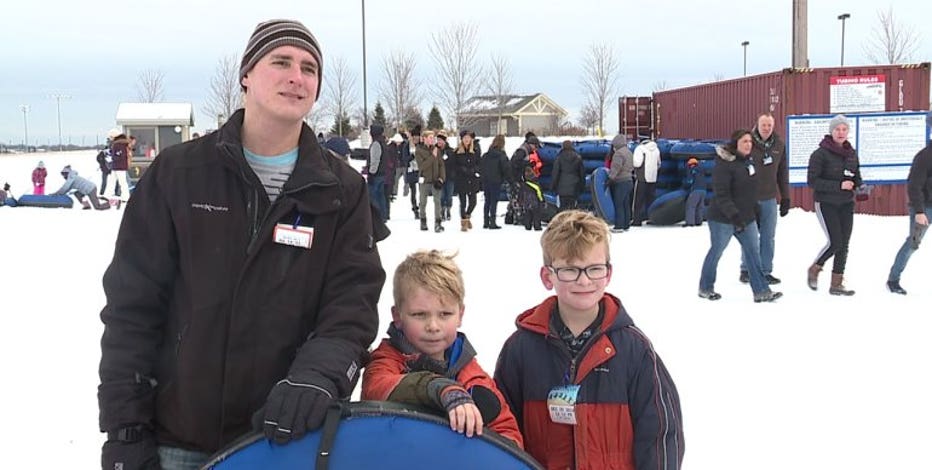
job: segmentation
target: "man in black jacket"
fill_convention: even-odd
[[[277,443],[285,443],[319,427],[331,402],[349,397],[378,328],[377,303],[385,277],[375,242],[385,236],[383,224],[374,219],[365,183],[359,174],[333,154],[322,150],[314,132],[302,122],[319,97],[323,59],[316,39],[300,22],[274,19],[257,25],[244,53],[239,75],[247,103],[216,133],[165,149],[143,176],[123,218],[112,262],[103,279],[107,303],[100,315],[104,324],[99,391],[100,429],[109,435],[101,453],[103,469],[179,468],[202,464],[213,454],[256,426]]]
[[[899,283],[901,275],[913,252],[917,250],[929,227],[929,221],[932,216],[932,141],[914,157],[908,176],[907,187],[909,203],[910,225],[910,233],[898,252],[893,265],[888,276],[887,286],[890,291],[894,293],[905,295],[906,291]],[[927,132],[932,129],[932,110],[926,116]]]

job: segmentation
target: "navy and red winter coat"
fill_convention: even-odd
[[[680,469],[684,453],[684,438],[678,393],[668,372],[647,338],[633,323],[616,297],[606,293],[602,301],[603,321],[598,332],[574,360],[563,340],[550,329],[550,318],[557,305],[557,297],[552,297],[518,316],[516,332],[507,340],[498,358],[495,379],[517,420],[525,440],[525,449],[546,469],[606,469],[671,470]],[[576,408],[577,425],[557,424],[548,416],[547,395],[551,389],[565,384],[565,376],[572,383],[580,386]]]

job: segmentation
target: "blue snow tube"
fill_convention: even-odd
[[[268,469],[287,470],[308,470],[319,469],[338,470],[383,468],[468,470],[479,468],[510,469],[521,470],[542,468],[528,454],[514,446],[510,441],[487,429],[479,436],[468,438],[451,430],[445,419],[416,408],[388,402],[359,402],[332,409],[323,427],[287,445],[275,445],[258,433],[249,434],[211,458],[204,468],[222,470]]]
[[[9,197],[3,200],[0,200],[0,206],[16,207],[17,205],[17,201],[15,198]]]
[[[648,218],[653,225],[672,225],[681,222],[685,219],[685,205],[688,194],[685,190],[680,189],[660,195],[648,208]]]
[[[20,206],[38,207],[51,208],[72,208],[74,201],[70,196],[64,195],[23,195],[18,199],[17,204]]]
[[[593,211],[596,215],[602,218],[609,224],[615,224],[615,210],[608,177],[609,172],[607,168],[602,167],[593,171],[591,178],[588,178],[588,188],[591,195],[591,200]]]
[[[682,160],[687,160],[692,157],[702,160],[710,160],[715,158],[716,154],[716,143],[705,141],[684,141],[676,144],[671,147],[670,154],[673,159]]]

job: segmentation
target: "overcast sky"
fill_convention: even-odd
[[[21,144],[24,133],[22,104],[27,104],[30,141],[57,144],[58,128],[55,93],[71,96],[61,102],[61,124],[64,143],[91,144],[100,140],[113,125],[118,103],[137,100],[136,82],[142,69],[157,69],[165,74],[165,101],[194,103],[196,129],[211,128],[213,119],[201,111],[219,57],[240,54],[256,22],[280,16],[304,21],[323,45],[325,82],[327,61],[341,55],[359,75],[358,104],[362,105],[362,53],[360,1],[310,1],[272,0],[228,3],[188,0],[111,2],[98,0],[68,1],[31,0],[5,3],[0,23],[0,142]],[[467,2],[406,1],[394,2],[371,0],[366,3],[368,78],[368,108],[373,109],[382,77],[381,59],[394,50],[413,51],[418,57],[417,74],[424,83],[430,82],[434,67],[427,45],[431,34],[458,20],[479,23],[479,58],[484,66],[493,52],[509,57],[516,93],[545,93],[569,111],[574,123],[584,102],[580,73],[588,45],[599,42],[612,45],[620,65],[617,95],[649,94],[656,83],[665,82],[669,89],[710,81],[718,74],[728,79],[742,75],[742,41],[748,40],[748,75],[771,72],[791,65],[791,1],[653,0],[647,2],[578,0],[571,2],[544,2],[525,0],[474,0]],[[932,2],[920,0],[809,1],[809,58],[811,67],[838,66],[840,59],[841,27],[838,14],[851,13],[846,23],[845,65],[867,64],[863,48],[877,25],[877,9],[892,6],[900,21],[919,30],[921,19],[932,17]],[[932,61],[932,31],[922,34],[913,62]],[[617,132],[617,108],[611,105],[605,129]],[[422,102],[425,116],[433,100]]]

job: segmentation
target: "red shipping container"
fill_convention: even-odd
[[[789,68],[770,73],[654,93],[655,128],[658,138],[726,139],[736,128],[752,128],[760,112],[769,111],[775,116],[775,130],[781,137],[785,137],[786,115],[831,114],[831,77],[873,75],[884,75],[886,107],[883,112],[929,110],[930,98],[930,62],[918,64],[865,66],[809,69]],[[905,184],[877,186],[870,200],[857,205],[857,212],[881,215],[903,215],[907,213]],[[805,187],[794,187],[791,196],[794,206],[812,210],[813,206],[811,191]]]
[[[653,99],[648,96],[624,96],[619,99],[618,105],[619,107],[619,133],[625,135],[629,141],[639,141],[641,137],[654,137],[655,133],[654,124],[656,119],[654,114]]]

